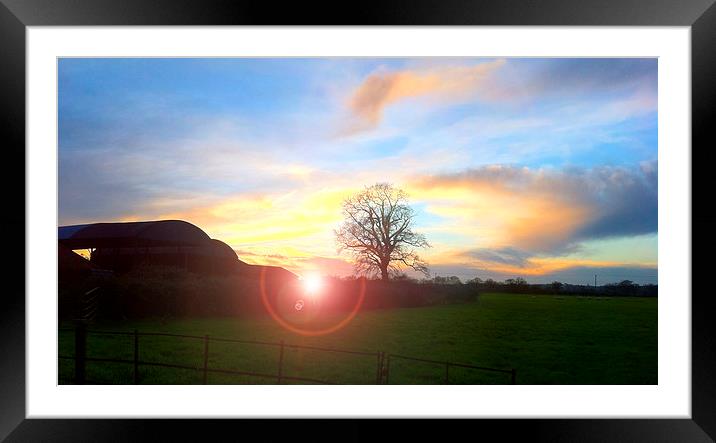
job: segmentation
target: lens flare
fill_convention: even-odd
[[[323,287],[323,281],[320,275],[314,274],[310,274],[302,279],[303,286],[306,293],[310,295],[316,295],[322,291]]]
[[[262,302],[270,315],[279,325],[292,332],[305,336],[319,336],[333,333],[341,329],[350,323],[359,311],[365,298],[366,288],[365,278],[360,278],[360,283],[358,297],[352,309],[347,316],[334,325],[321,329],[313,330],[300,328],[291,324],[277,313],[269,299],[266,281],[266,268],[263,268],[260,273],[260,278],[259,283]],[[294,309],[298,310],[298,305],[294,305]],[[302,310],[305,306],[305,300],[304,305],[300,305]]]

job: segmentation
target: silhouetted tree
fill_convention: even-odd
[[[407,194],[387,183],[378,183],[345,200],[343,206],[344,223],[335,233],[340,251],[348,251],[354,256],[357,273],[369,275],[380,275],[383,280],[388,280],[390,273],[396,273],[405,267],[409,267],[429,277],[428,265],[415,253],[415,248],[430,247],[424,236],[411,230],[415,215],[414,211],[407,203]]]
[[[621,293],[625,295],[634,295],[636,294],[639,287],[639,285],[630,280],[622,280],[618,285],[618,287]]]
[[[491,278],[487,278],[483,283],[486,288],[490,289],[494,289],[501,283],[497,282]]]
[[[507,279],[503,282],[507,285],[514,286],[522,286],[526,285],[526,281],[525,279],[521,277],[516,277],[518,278],[511,279]]]
[[[437,284],[462,284],[461,280],[456,276],[443,277],[441,276],[438,276],[434,277],[433,282]]]
[[[398,272],[393,276],[393,280],[396,281],[415,283],[416,283],[419,281],[409,276],[403,272]]]

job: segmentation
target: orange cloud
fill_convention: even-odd
[[[540,276],[579,267],[603,268],[614,267],[639,268],[655,268],[656,260],[627,261],[629,256],[613,252],[598,258],[585,256],[579,247],[584,241],[617,238],[655,232],[655,206],[656,164],[636,170],[604,167],[586,171],[582,170],[556,171],[502,166],[490,166],[442,176],[416,177],[407,184],[410,194],[416,196],[429,212],[442,218],[425,229],[427,236],[441,238],[443,242],[433,242],[434,248],[424,256],[432,265],[486,271],[508,275]]]
[[[626,265],[623,263],[608,261],[602,261],[545,257],[529,258],[524,266],[504,265],[497,265],[494,263],[484,263],[484,265],[489,265],[489,270],[505,274],[523,275],[536,276],[550,274],[558,271],[576,267],[589,267],[596,268],[620,266]],[[479,261],[476,265],[480,265]]]
[[[498,274],[518,276],[542,276],[578,267],[601,268],[626,267],[631,268],[652,268],[657,266],[653,263],[639,264],[617,261],[584,259],[573,257],[553,257],[541,256],[529,257],[518,263],[503,263],[492,260],[476,257],[469,251],[452,249],[443,251],[430,257],[431,265],[450,266],[460,268],[487,271]]]
[[[349,107],[353,114],[358,120],[352,130],[353,132],[374,127],[380,122],[384,108],[403,99],[427,95],[438,95],[442,97],[455,99],[478,89],[489,74],[504,64],[504,59],[479,64],[474,66],[462,66],[442,67],[420,71],[378,71],[367,77],[351,96]]]
[[[554,255],[565,252],[578,243],[587,240],[656,233],[657,223],[657,183],[656,164],[645,167],[628,169],[619,167],[601,167],[588,170],[574,169],[560,171],[499,166],[483,167],[452,174],[414,178],[409,184],[409,188],[433,214],[445,217],[450,221],[431,228],[438,229],[443,228],[445,233],[459,233],[470,239],[475,248],[515,248],[532,254],[547,253]]]
[[[548,192],[536,186],[517,190],[510,187],[508,183],[489,180],[446,180],[429,178],[412,182],[409,186],[412,195],[420,196],[420,200],[426,202],[428,211],[451,220],[443,226],[446,233],[460,233],[469,238],[478,246],[494,248],[516,246],[522,249],[538,251],[551,249],[567,240],[581,227],[592,214],[592,208],[566,198],[563,194]]]

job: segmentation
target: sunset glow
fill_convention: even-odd
[[[302,278],[302,282],[305,292],[310,295],[315,296],[322,292],[323,286],[323,280],[321,276],[317,274],[310,274]]]
[[[126,220],[182,219],[197,225],[213,237],[227,242],[245,263],[280,266],[303,276],[303,288],[311,296],[321,295],[325,276],[348,276],[354,265],[337,250],[334,231],[341,223],[341,201],[372,183],[389,182],[406,191],[416,212],[415,230],[425,235],[432,247],[421,253],[434,275],[503,279],[521,276],[532,282],[588,283],[599,273],[601,281],[631,280],[645,284],[657,282],[657,64],[655,59],[489,59],[474,58],[361,59],[70,59],[59,61],[59,220],[61,225]]]

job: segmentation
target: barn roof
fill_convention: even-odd
[[[100,223],[65,226],[58,227],[58,236],[61,258],[71,266],[81,267],[90,264],[70,250],[108,248],[129,249],[148,247],[163,249],[167,247],[191,247],[193,253],[236,260],[241,273],[259,276],[263,268],[271,277],[296,278],[295,274],[280,267],[247,264],[239,259],[235,251],[228,244],[216,239],[212,239],[199,227],[182,220],[163,220],[155,221]]]
[[[211,239],[211,248],[214,252],[214,254],[220,256],[224,256],[228,258],[233,258],[238,260],[238,257],[235,251],[227,244],[220,240],[215,239]]]
[[[80,249],[110,247],[158,246],[205,246],[211,241],[210,237],[202,230],[193,224],[179,220],[163,220],[157,221],[102,223],[66,226],[59,227],[58,232],[59,243],[70,249]]]

